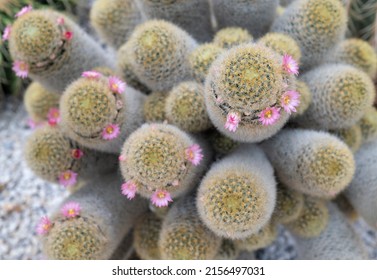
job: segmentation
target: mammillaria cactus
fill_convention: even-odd
[[[169,90],[178,83],[186,79],[190,76],[189,68],[186,61],[190,53],[197,45],[195,41],[188,33],[171,23],[161,20],[150,20],[136,27],[127,44],[127,53],[132,69],[140,81],[153,91],[160,91]]]
[[[212,127],[212,124],[208,116],[205,103],[204,90],[204,86],[196,82],[182,82],[172,89],[166,99],[165,111],[167,120],[181,129],[188,132],[199,132],[204,131]]]
[[[229,49],[235,46],[242,45],[240,44],[246,43],[250,43],[254,40],[253,39],[252,35],[245,29],[237,27],[228,27],[220,30],[216,33],[213,39],[213,44],[221,48],[225,49]]]
[[[365,143],[371,142],[375,140],[377,140],[377,112],[376,108],[372,107],[371,107],[366,110],[365,111],[363,116],[358,123],[359,127],[361,128],[362,138],[362,142]]]
[[[376,159],[377,153],[377,141],[374,141],[367,144],[363,145],[355,155],[356,167],[355,175],[349,186],[345,191],[345,195],[360,216],[372,227],[377,228],[377,217],[376,212],[377,208],[376,204],[377,192],[377,187],[376,183],[377,177],[377,163]]]
[[[367,253],[363,245],[361,240],[347,220],[335,205],[329,204],[329,219],[327,224],[319,236],[311,238],[296,238],[298,254],[298,259],[317,260],[330,260],[337,259],[346,260],[350,259],[357,260],[367,259]]]
[[[141,259],[148,260],[156,260],[160,259],[160,253],[158,245],[159,238],[160,232],[162,225],[162,220],[157,216],[153,213],[149,212],[143,216],[139,218],[135,225],[133,233],[133,237],[135,250],[138,255]]]
[[[30,76],[33,80],[37,81],[47,89],[58,93],[62,93],[68,84],[79,78],[82,72],[95,67],[102,66],[114,67],[111,57],[88,35],[77,25],[70,19],[64,15],[50,10],[38,10],[32,11],[25,10],[14,23],[12,27],[9,39],[9,44],[10,52],[14,61],[13,69],[19,77],[25,77]]]
[[[223,239],[220,247],[214,259],[219,260],[235,260],[238,256],[240,252],[239,247],[238,249],[234,242],[235,241],[233,241],[229,239]]]
[[[356,152],[360,147],[362,143],[363,139],[362,132],[360,126],[357,124],[348,128],[330,131],[330,132],[338,137],[344,142],[348,145],[352,152]]]
[[[144,97],[141,93],[131,87],[127,87],[125,83],[115,76],[106,77],[98,72],[94,71],[87,71],[82,74],[83,77],[70,84],[64,93],[61,99],[60,105],[62,120],[61,124],[63,130],[68,136],[84,146],[97,150],[113,153],[119,153],[125,139],[130,134],[143,122],[142,113],[142,104]]]
[[[372,105],[375,94],[375,89],[372,80],[362,71],[347,65],[342,65],[331,64],[321,66],[308,72],[300,78],[307,84],[312,94],[312,101],[305,113],[294,120],[302,126],[326,130],[346,128],[355,124],[363,115],[366,109]]]
[[[269,223],[258,231],[258,232],[247,237],[242,239],[235,240],[235,243],[237,247],[241,250],[251,251],[251,252],[268,246],[276,239],[277,235],[277,226],[273,224]]]
[[[271,31],[284,33],[291,36],[297,42],[301,49],[302,53],[302,65],[304,69],[308,69],[314,67],[322,62],[329,50],[344,38],[347,25],[347,18],[345,9],[339,1],[327,0],[305,0],[301,1],[296,1],[286,9],[282,15],[275,21]]]
[[[221,245],[222,239],[209,230],[199,218],[195,203],[195,198],[192,194],[175,203],[163,222],[159,242],[159,246],[162,258],[162,259],[195,260],[199,260],[214,259]]]
[[[343,63],[351,65],[363,71],[368,74],[371,78],[375,77],[377,70],[377,55],[375,51],[372,46],[368,44],[368,42],[356,38],[352,38],[340,42],[328,56],[327,59],[328,62],[337,63]]]
[[[47,90],[37,82],[33,82],[33,83],[29,85],[25,92],[24,97],[24,102],[25,108],[32,120],[36,123],[40,123],[48,120],[48,115],[49,111],[53,108],[58,109],[59,105],[60,95],[53,92]]]
[[[208,1],[198,0],[142,0],[143,8],[147,17],[149,18],[166,20],[175,24],[189,33],[197,40],[203,42],[209,41],[211,38],[213,33],[211,23],[210,7]]]
[[[120,158],[120,166],[125,182],[122,186],[122,193],[131,199],[138,193],[144,197],[150,198],[152,203],[159,207],[167,206],[172,199],[185,193],[192,189],[197,183],[208,164],[211,160],[211,151],[203,141],[198,141],[179,129],[170,125],[152,123],[154,124],[145,124],[129,136],[124,144]]]
[[[213,62],[218,56],[224,52],[223,48],[219,47],[212,43],[207,43],[199,46],[189,55],[188,60],[189,65],[191,74],[196,81],[200,83],[204,83],[210,67]]]
[[[296,236],[304,238],[309,238],[319,236],[323,231],[326,227],[328,223],[329,217],[328,207],[325,201],[307,196],[304,196],[304,204],[302,209],[298,218],[289,223],[286,224],[286,227]]]
[[[206,80],[206,105],[210,119],[219,131],[232,139],[242,142],[258,142],[270,137],[281,129],[289,118],[289,114],[295,111],[299,103],[299,95],[295,90],[295,81],[294,74],[298,73],[297,63],[288,55],[281,57],[265,46],[256,44],[245,44],[231,49],[220,56],[212,65]]]
[[[237,26],[247,29],[254,37],[259,37],[268,31],[275,18],[276,10],[280,1],[276,0],[212,0],[214,12],[219,28]]]
[[[245,238],[255,233],[268,223],[275,206],[276,194],[276,183],[273,175],[273,171],[272,167],[261,149],[255,146],[249,146],[240,148],[230,155],[213,165],[202,181],[199,187],[197,197],[197,206],[200,217],[205,224],[214,232],[219,236],[230,239],[236,239]]]
[[[145,18],[138,6],[138,1],[130,0],[96,0],[90,12],[90,19],[93,26],[102,38],[110,45],[117,49],[125,43],[135,27],[146,19]]]
[[[240,143],[231,139],[228,137],[222,134],[215,129],[214,129],[209,132],[209,141],[212,147],[217,154],[221,156],[228,154],[231,152],[240,145]]]
[[[296,109],[296,112],[293,112],[291,118],[295,118],[295,117],[303,115],[309,107],[312,101],[312,94],[306,83],[300,80],[297,80],[296,85],[296,90],[300,95],[300,102]]]
[[[309,195],[322,198],[333,198],[344,189],[351,181],[355,171],[355,165],[352,151],[340,140],[336,137],[328,133],[299,129],[286,129],[271,139],[263,143],[262,146],[275,169],[278,179],[286,186]]]
[[[166,100],[168,96],[168,92],[154,92],[147,96],[143,105],[143,115],[146,122],[151,122],[149,123],[158,122],[162,122],[166,120],[166,115],[165,108]]]
[[[62,204],[61,210],[56,212],[50,220],[46,218],[42,220],[37,229],[38,233],[42,235],[43,246],[43,250],[46,256],[51,259],[105,259],[109,258],[136,221],[147,209],[147,201],[138,198],[134,201],[125,201],[119,193],[119,185],[120,181],[117,175],[113,174],[112,176],[101,176],[101,178],[94,178],[79,190],[67,198]]]
[[[101,153],[84,148],[68,138],[62,133],[60,129],[56,127],[46,126],[35,131],[27,141],[25,149],[25,157],[29,167],[31,168],[33,172],[42,178],[50,182],[59,183],[64,186],[74,186],[79,178],[87,179],[93,176],[93,172],[100,174],[105,174],[115,170],[117,166],[117,158],[113,155]]]

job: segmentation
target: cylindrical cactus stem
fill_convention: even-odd
[[[49,91],[45,89],[42,85],[36,82],[31,83],[25,91],[24,100],[24,105],[27,112],[32,120],[37,123],[40,123],[48,120],[48,115],[49,111],[53,108],[57,109],[59,106],[60,95],[54,92]]]
[[[282,56],[286,55],[287,54],[291,56],[295,59],[298,64],[300,64],[301,56],[301,52],[300,48],[295,40],[290,36],[282,33],[277,33],[272,32],[265,34],[263,37],[258,40],[258,43],[262,44],[271,49],[278,54]]]
[[[116,170],[118,161],[116,155],[100,153],[95,151],[84,148],[68,138],[56,127],[46,126],[36,130],[29,138],[26,143],[25,152],[25,158],[28,165],[36,175],[46,180],[54,183],[58,183],[66,187],[75,185],[78,179],[88,179],[92,177],[93,173],[100,174],[104,174]]]
[[[198,47],[189,55],[188,60],[189,65],[192,77],[199,83],[204,83],[207,75],[209,71],[211,64],[215,61],[218,56],[224,52],[223,48],[219,47],[212,43],[206,43]]]
[[[147,209],[147,201],[139,198],[132,202],[124,200],[119,194],[119,188],[120,178],[115,174],[111,174],[113,175],[96,178],[88,183],[82,188],[70,196],[63,202],[61,210],[53,215],[47,231],[42,222],[38,228],[39,233],[44,234],[43,239],[43,252],[50,259],[73,259],[77,260],[88,259],[108,259],[119,245],[123,238],[135,223],[139,216],[143,214]]]
[[[195,187],[211,160],[211,151],[205,142],[200,139],[194,138],[172,125],[160,124],[145,124],[129,136],[124,144],[120,158],[120,168],[125,181],[122,187],[122,193],[131,199],[138,193],[144,197],[150,198],[152,203],[159,207],[167,206],[170,201],[174,198],[182,195]]]
[[[159,238],[162,225],[162,220],[152,212],[148,212],[137,220],[133,233],[134,247],[136,252],[141,259],[146,260],[157,260],[161,259],[160,252],[158,245]]]
[[[225,49],[229,49],[236,46],[246,43],[250,43],[253,41],[253,37],[247,30],[240,27],[228,27],[220,30],[216,33],[213,39],[213,44],[221,48]]]
[[[167,91],[180,82],[190,78],[190,70],[187,61],[189,54],[194,50],[197,45],[195,41],[190,35],[180,28],[171,23],[161,20],[150,20],[136,27],[128,42],[127,53],[132,69],[140,81],[153,91]]]
[[[93,5],[90,12],[90,21],[92,25],[104,41],[116,49],[117,49],[125,43],[131,34],[134,28],[145,20],[145,18],[142,13],[138,8],[137,1],[133,0],[96,0]]]
[[[159,122],[164,122],[166,119],[166,115],[165,108],[166,100],[168,96],[168,92],[154,92],[152,93],[146,97],[143,107],[143,114],[145,121],[150,123]]]
[[[117,53],[117,70],[120,74],[121,76],[127,84],[136,89],[142,92],[147,94],[150,93],[150,89],[143,83],[141,82],[135,73],[135,72],[132,65],[131,64],[131,59],[128,53],[129,47],[130,45],[127,40],[127,42],[121,46]]]
[[[355,38],[351,38],[343,41],[338,44],[331,52],[328,56],[326,60],[327,62],[338,63],[343,63],[351,65],[363,71],[369,75],[372,79],[376,76],[377,70],[377,55],[375,51],[371,45],[367,42],[363,40]]]
[[[377,141],[376,141],[363,145],[355,155],[356,167],[355,175],[351,183],[345,191],[346,196],[359,215],[370,225],[375,228],[377,228],[377,206],[376,202],[377,198],[377,187],[376,183],[377,179],[377,160],[376,162],[377,154]]]
[[[278,0],[212,0],[214,11],[218,24],[219,28],[235,26],[241,27],[246,29],[255,37],[259,37],[268,31],[274,20],[279,2]]]
[[[235,240],[236,245],[241,251],[245,250],[246,251],[250,251],[250,252],[264,248],[268,246],[274,242],[277,237],[278,232],[277,231],[277,226],[274,224],[268,223],[256,233],[249,236],[245,238]]]
[[[223,156],[228,154],[237,148],[240,144],[237,142],[222,134],[215,129],[214,129],[209,132],[209,141],[211,145],[214,150],[219,156]]]
[[[114,67],[113,59],[105,52],[98,43],[82,30],[79,26],[66,16],[57,12],[50,10],[35,10],[18,17],[12,27],[12,31],[9,40],[9,47],[14,63],[13,68],[17,75],[23,77],[29,76],[34,80],[38,82],[48,90],[61,94],[68,85],[79,77],[83,71],[100,66]]]
[[[277,193],[276,205],[273,214],[271,218],[271,222],[278,224],[285,224],[296,220],[299,216],[303,208],[304,204],[304,195],[301,193],[286,187],[282,184],[278,184]]]
[[[348,128],[336,130],[330,130],[329,132],[335,135],[340,139],[347,144],[351,151],[355,153],[360,147],[362,144],[363,139],[362,132],[360,126],[357,124]]]
[[[197,197],[197,206],[201,220],[217,235],[229,239],[236,239],[245,238],[255,233],[268,223],[270,219],[275,206],[276,194],[276,182],[273,175],[273,169],[262,150],[256,146],[242,146],[230,155],[213,165],[202,181],[199,187]]]
[[[185,260],[213,260],[221,245],[222,239],[209,230],[199,218],[195,203],[195,198],[192,194],[174,204],[163,222],[159,240],[159,246],[162,259]]]
[[[239,248],[235,245],[234,241],[229,239],[223,239],[220,247],[214,259],[217,260],[236,260],[240,252]]]
[[[330,199],[334,197],[343,190],[351,181],[355,171],[355,165],[352,151],[348,147],[348,146],[336,137],[328,133],[301,129],[286,129],[273,138],[261,144],[275,169],[277,177],[284,185],[288,187],[309,195],[322,198]]]
[[[213,35],[213,32],[211,24],[211,18],[209,2],[204,0],[162,0],[164,1],[156,0],[142,0],[143,7],[146,15],[149,18],[166,20],[175,24],[193,36],[197,41],[204,42],[210,41]]]
[[[293,221],[286,224],[287,229],[289,230],[296,236],[304,238],[310,238],[318,236],[323,232],[326,227],[328,223],[329,217],[328,207],[326,201],[308,196],[304,196],[304,200],[303,207],[297,219],[293,220]]]
[[[219,131],[232,139],[242,142],[257,142],[267,139],[279,131],[287,121],[291,113],[295,111],[299,103],[299,94],[295,90],[295,79],[294,74],[298,73],[297,63],[288,55],[282,57],[263,45],[255,44],[245,44],[233,48],[224,53],[212,64],[206,80],[205,90],[206,104],[210,119]]]
[[[307,73],[300,78],[307,84],[312,94],[312,101],[309,107],[303,115],[296,118],[295,120],[300,126],[325,130],[347,128],[355,124],[360,120],[366,109],[372,106],[375,93],[375,89],[372,81],[368,75],[354,67],[347,65],[328,64],[319,67]]]
[[[303,69],[309,69],[321,63],[331,49],[344,38],[347,26],[347,17],[345,9],[339,1],[327,0],[303,0],[293,2],[293,4],[287,7],[283,14],[275,21],[271,29],[274,32],[284,33],[291,36],[297,42],[301,49],[302,53],[302,63]]]
[[[144,99],[144,95],[132,88],[127,86],[118,78],[114,76],[106,77],[94,71],[83,72],[83,77],[71,84],[66,90],[61,98],[60,105],[62,121],[61,123],[63,131],[71,138],[79,143],[83,146],[97,150],[113,153],[119,153],[126,137],[140,126],[143,122],[142,111],[142,103]]]
[[[193,81],[186,81],[188,82],[183,82],[174,87],[169,93],[166,99],[165,110],[168,122],[187,132],[198,133],[207,130],[212,127],[212,124],[207,113],[204,94],[204,87],[203,85]]]
[[[366,250],[362,241],[353,228],[348,222],[345,216],[337,209],[335,205],[330,204],[328,207],[329,211],[329,219],[327,225],[319,236],[311,238],[296,238],[298,255],[298,259],[313,260],[347,260],[351,259],[356,260],[366,259],[368,258]]]
[[[358,124],[361,129],[362,137],[362,142],[365,143],[373,142],[373,141],[377,140],[377,112],[376,108],[372,107],[369,107],[364,113],[363,117],[359,120]]]

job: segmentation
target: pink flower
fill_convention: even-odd
[[[3,42],[4,41],[8,40],[11,32],[11,27],[9,24],[4,30],[2,37]]]
[[[29,69],[29,65],[26,63],[22,61],[15,61],[13,64],[12,70],[17,74],[15,75],[22,78],[26,78],[28,75]]]
[[[273,125],[280,117],[280,109],[278,109],[274,107],[269,107],[265,109],[259,114],[259,120],[262,124],[266,126],[269,125]]]
[[[86,78],[93,79],[97,79],[102,76],[101,73],[100,73],[96,71],[87,71],[83,72],[81,76]]]
[[[294,91],[288,91],[284,93],[281,98],[281,105],[288,114],[291,114],[292,112],[296,112],[296,108],[300,103],[300,95],[298,92]]]
[[[200,146],[196,144],[194,144],[185,150],[186,159],[196,166],[200,164],[200,163],[203,158],[202,150]]]
[[[53,126],[57,124],[61,121],[60,114],[60,112],[58,108],[53,108],[55,107],[51,108],[50,109],[47,115],[48,123],[49,125]]]
[[[126,157],[124,155],[120,155],[118,158],[119,161],[126,161]]]
[[[135,183],[132,181],[130,180],[123,184],[122,183],[121,190],[123,195],[128,196],[126,197],[130,200],[134,198],[136,194],[137,187]]]
[[[27,124],[31,129],[35,129],[44,125],[45,125],[45,122],[37,122],[30,118],[27,119]]]
[[[152,204],[158,207],[164,207],[168,206],[169,202],[171,202],[173,201],[170,195],[170,193],[164,190],[158,190],[154,192],[151,198],[151,200]]]
[[[283,70],[291,74],[298,75],[299,71],[299,67],[297,63],[292,57],[292,56],[286,54],[286,55],[283,56]]]
[[[110,77],[109,78],[109,86],[111,91],[115,93],[121,94],[125,91],[126,85],[126,83],[122,81],[122,80],[117,77],[113,76],[112,76]]]
[[[79,203],[75,202],[69,202],[65,204],[64,204],[62,208],[61,207],[61,212],[64,217],[68,218],[72,218],[76,217],[80,215],[81,208]]]
[[[72,185],[76,184],[78,174],[70,170],[69,170],[62,172],[59,177],[59,183],[65,187],[74,186]]]
[[[84,155],[83,151],[79,149],[73,149],[71,152],[71,156],[75,159],[79,159],[83,157]]]
[[[73,32],[69,31],[66,31],[64,34],[64,38],[69,41],[70,40],[71,40],[73,36]]]
[[[17,18],[23,15],[24,15],[29,12],[33,9],[31,5],[27,5],[29,6],[25,6],[17,13],[16,13],[15,17]]]
[[[226,122],[224,127],[229,130],[229,131],[234,132],[237,130],[239,123],[241,119],[239,113],[235,112],[232,112],[228,113]]]
[[[111,140],[117,138],[120,132],[120,129],[118,125],[116,124],[109,124],[103,129],[102,134],[102,138],[106,140]]]
[[[65,19],[63,17],[59,17],[57,20],[57,24],[62,25],[65,23]]]
[[[36,232],[40,235],[44,235],[48,233],[52,226],[52,224],[50,220],[47,216],[43,216],[40,220],[38,224],[37,225]]]

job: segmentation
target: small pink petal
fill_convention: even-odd
[[[281,105],[285,111],[289,114],[290,114],[297,111],[296,109],[297,107],[300,103],[300,95],[298,92],[294,91],[288,91],[284,93],[281,98]]]
[[[285,54],[283,57],[283,70],[290,74],[298,75],[299,71],[299,67],[297,63],[293,58],[292,56]]]
[[[28,77],[29,69],[29,65],[26,63],[22,61],[15,61],[13,64],[12,70],[15,72],[16,76],[23,78],[24,78]]]
[[[52,227],[52,224],[50,220],[47,216],[43,216],[40,220],[38,224],[37,223],[36,232],[40,235],[46,235]]]
[[[194,144],[185,150],[186,159],[196,166],[200,164],[200,163],[203,158],[202,150],[200,146],[196,144]]]
[[[53,126],[57,124],[61,121],[60,112],[58,108],[53,108],[55,107],[51,108],[50,109],[47,115],[48,123],[49,125]]]
[[[69,41],[70,40],[71,40],[73,36],[73,32],[69,31],[66,31],[64,34],[64,38]]]
[[[158,190],[154,192],[151,198],[151,203],[157,207],[164,207],[168,206],[169,202],[171,202],[173,201],[171,197],[170,193],[164,190]]]
[[[232,112],[228,113],[226,122],[224,127],[229,130],[229,131],[234,132],[237,130],[239,123],[241,120],[240,114],[236,112]]]
[[[77,176],[78,174],[70,170],[68,170],[63,172],[62,172],[59,177],[59,183],[65,187],[67,187],[75,185],[77,181]]]
[[[33,9],[31,5],[27,5],[29,6],[24,6],[17,14],[16,12],[15,18],[17,18],[23,15],[24,15],[29,12]]]
[[[29,118],[27,120],[27,124],[31,129],[35,129],[44,125],[45,125],[45,122],[35,122],[33,119]]]
[[[120,130],[119,125],[115,124],[109,124],[103,129],[102,134],[102,138],[106,140],[111,140],[117,138],[120,132]]]
[[[265,109],[259,114],[259,120],[262,124],[263,125],[267,126],[269,125],[273,125],[280,117],[280,109],[278,108],[273,107],[269,107]]]
[[[137,187],[135,183],[132,181],[130,180],[123,184],[122,183],[121,190],[123,195],[127,196],[128,199],[131,200],[135,197],[137,189]]]
[[[71,152],[71,156],[75,159],[79,159],[83,157],[84,156],[84,152],[80,149],[73,149]]]
[[[111,91],[115,93],[122,94],[125,90],[126,87],[126,83],[122,81],[122,80],[117,77],[113,76],[110,76],[108,82],[109,80],[109,87]]]
[[[2,37],[3,42],[4,41],[8,40],[11,32],[11,27],[9,24],[4,30]]]
[[[126,161],[126,157],[124,155],[120,155],[118,158],[119,161]]]
[[[61,209],[61,213],[64,217],[68,218],[72,218],[76,217],[80,215],[81,208],[79,203],[75,202],[69,202],[65,204],[64,204],[62,208]]]
[[[63,17],[59,17],[57,20],[57,24],[62,25],[65,23],[65,19]]]
[[[102,75],[102,74],[96,71],[87,71],[83,72],[81,76],[86,78],[93,79],[97,79],[101,77]]]

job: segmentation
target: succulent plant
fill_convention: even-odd
[[[221,48],[225,49],[229,49],[236,46],[246,43],[250,43],[253,41],[253,37],[246,29],[238,27],[225,27],[227,28],[220,29],[215,35],[213,39],[213,44]]]

